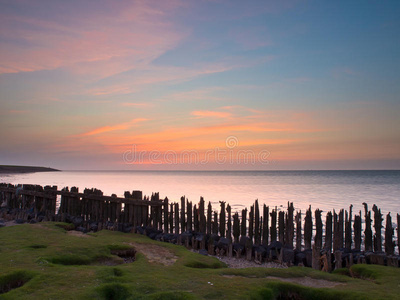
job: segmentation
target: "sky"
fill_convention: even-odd
[[[267,1],[181,0],[150,1],[61,1],[0,0],[0,152],[0,164],[47,166],[67,170],[202,170],[400,169],[400,1]]]

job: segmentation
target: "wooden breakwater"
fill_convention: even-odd
[[[371,212],[364,202],[364,212],[353,215],[352,206],[347,210],[328,212],[323,221],[321,212],[318,208],[313,213],[310,207],[303,216],[301,211],[295,211],[293,203],[288,203],[286,212],[265,205],[260,206],[257,200],[249,209],[245,208],[239,212],[233,212],[231,206],[224,201],[220,201],[219,210],[214,210],[211,203],[206,204],[203,198],[195,205],[182,196],[179,202],[170,202],[168,198],[160,199],[158,192],[144,198],[141,191],[125,192],[124,199],[115,195],[106,196],[98,189],[86,189],[82,193],[75,187],[58,190],[56,186],[20,185],[0,184],[0,217],[8,220],[12,219],[18,222],[60,221],[73,223],[77,229],[84,232],[105,229],[119,230],[125,232],[139,232],[157,240],[179,244],[210,254],[234,256],[258,262],[273,260],[292,265],[303,265],[326,271],[349,266],[355,263],[369,263],[399,267],[400,256],[395,253],[396,242],[395,232],[390,213],[386,214],[386,223],[379,208],[374,204]],[[397,213],[397,246],[400,242],[400,215]]]

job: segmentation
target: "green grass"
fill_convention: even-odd
[[[4,289],[0,299],[222,299],[382,299],[399,299],[400,270],[396,268],[370,265],[355,265],[349,270],[341,269],[332,274],[315,271],[310,268],[294,267],[286,269],[268,269],[264,268],[230,269],[213,257],[202,256],[187,250],[182,246],[157,242],[140,235],[106,231],[88,234],[84,237],[71,235],[63,228],[54,223],[39,223],[0,228],[0,289]],[[136,260],[129,264],[122,264],[123,260],[111,252],[132,249],[132,243],[150,246],[156,245],[168,249],[177,259],[173,265],[167,266],[154,262],[150,262],[139,250],[136,254]],[[333,288],[313,288],[269,278],[269,277],[290,278],[308,277],[341,283]],[[14,288],[7,292],[9,286]]]

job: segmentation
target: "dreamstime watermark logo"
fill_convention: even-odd
[[[127,150],[123,153],[123,161],[127,164],[164,164],[177,165],[181,164],[204,165],[209,163],[224,164],[242,164],[244,165],[249,164],[253,165],[258,164],[266,165],[270,163],[269,159],[270,155],[269,151],[264,149],[259,151],[252,150],[238,149],[239,141],[236,136],[228,136],[225,141],[225,147],[221,148],[217,147],[201,151],[197,150],[187,150],[177,151],[169,150],[165,151],[153,150],[149,151],[145,150],[138,150],[136,145],[134,143],[131,149]]]

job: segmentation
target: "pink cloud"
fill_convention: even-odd
[[[228,112],[223,112],[204,110],[206,111],[192,111],[191,114],[197,117],[202,117],[200,118],[207,117],[226,118],[228,118],[232,117],[232,114]]]
[[[125,130],[130,128],[134,125],[140,122],[146,121],[148,119],[142,118],[136,118],[138,119],[134,119],[128,122],[118,124],[109,126],[105,126],[97,128],[88,132],[82,134],[79,136],[90,136],[113,131]]]
[[[177,29],[169,19],[176,5],[153,5],[149,2],[132,2],[131,8],[122,3],[116,10],[116,15],[110,17],[105,10],[102,14],[87,12],[83,18],[68,16],[68,20],[61,18],[59,22],[16,16],[2,16],[2,27],[10,29],[0,32],[3,37],[11,37],[27,44],[23,49],[11,43],[4,43],[0,50],[0,72],[4,73],[49,70],[57,68],[67,68],[77,73],[88,74],[104,77],[122,72],[141,64],[147,64],[176,45],[186,34],[183,30]]]

